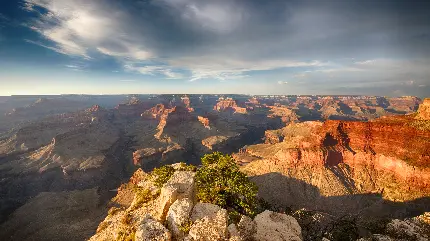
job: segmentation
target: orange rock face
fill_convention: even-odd
[[[142,117],[152,119],[160,119],[166,109],[164,105],[162,104],[157,104],[156,106],[148,110],[141,114]]]
[[[267,116],[270,118],[281,117],[281,119],[284,123],[287,122],[293,122],[298,120],[298,118],[296,114],[290,109],[285,106],[269,106],[271,113]]]
[[[428,99],[424,99],[423,103],[420,105],[417,114],[416,119],[426,120],[430,120],[430,98],[426,98]]]
[[[372,122],[342,121],[308,122],[292,124],[280,130],[266,132],[266,144],[248,146],[245,152],[236,155],[238,162],[243,165],[242,169],[252,176],[263,176],[276,170],[286,176],[304,181],[309,184],[317,187],[322,195],[329,196],[369,193],[381,193],[385,199],[396,201],[405,201],[412,200],[430,195],[430,131],[419,129],[410,124],[415,121],[412,116],[402,116],[396,117],[382,118]]]
[[[218,101],[218,103],[214,106],[214,110],[219,111],[231,111],[235,113],[239,113],[243,114],[247,113],[247,109],[243,107],[239,107],[236,102],[236,101],[230,98],[225,98],[227,99],[222,99]]]
[[[210,128],[210,124],[209,126],[210,122],[209,119],[201,116],[198,116],[198,120],[207,128]]]

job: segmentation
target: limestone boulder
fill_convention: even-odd
[[[190,214],[193,208],[193,202],[191,199],[187,198],[183,198],[183,199],[176,200],[171,206],[167,214],[167,219],[166,217],[168,227],[170,231],[171,231],[174,238],[178,240],[182,239],[186,235],[185,234],[181,228],[189,222],[190,222]]]
[[[136,241],[149,241],[147,240],[156,241],[171,241],[171,235],[170,231],[166,228],[159,222],[155,220],[151,217],[147,215],[136,229],[135,238]]]
[[[158,204],[157,215],[155,218],[160,221],[163,222],[165,221],[167,213],[171,205],[177,200],[178,194],[178,189],[174,187],[170,186],[164,186],[161,188],[161,192],[159,197],[157,200]]]
[[[187,171],[176,171],[166,184],[161,188],[160,196],[157,201],[158,203],[158,214],[156,217],[157,220],[164,222],[166,218],[167,213],[170,207],[177,199],[188,198],[194,201],[194,187],[195,189],[194,180],[195,172]]]
[[[195,207],[193,210],[194,218],[193,224],[189,232],[189,240],[210,241],[224,240],[228,239],[228,228],[227,230],[228,219],[227,210],[219,208],[219,209],[215,214],[213,213],[214,207],[205,204],[205,205],[198,207],[196,211],[200,210],[207,211],[207,215],[203,215],[205,212],[194,212]],[[210,208],[204,209],[203,207],[205,206]],[[202,214],[203,218],[196,218],[201,216]]]
[[[215,218],[218,212],[224,209],[216,205],[208,203],[197,203],[194,207],[191,214],[191,221],[195,222],[195,221],[199,219],[204,219],[202,218],[207,217],[211,219]]]
[[[425,241],[430,239],[430,236],[428,236],[428,231],[430,227],[430,226],[424,223],[417,220],[408,220],[410,219],[404,220],[395,219],[388,223],[386,228],[389,235],[396,238],[400,238],[408,240],[410,240]]]
[[[302,240],[301,228],[298,223],[296,219],[292,217],[285,214],[277,213],[267,210],[262,213],[256,216],[254,220],[256,224],[256,234],[254,234],[254,239],[261,241],[298,241]]]
[[[255,223],[250,217],[242,215],[241,219],[240,219],[239,223],[235,224],[232,224],[228,226],[228,230],[230,235],[230,241],[245,241],[252,240],[254,235],[256,232],[256,225]]]
[[[176,171],[166,184],[162,187],[172,187],[177,190],[178,194],[178,199],[185,198],[189,198],[193,199],[194,191],[195,188],[194,179],[196,173],[191,171]]]

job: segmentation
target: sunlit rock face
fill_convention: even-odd
[[[214,110],[219,111],[230,111],[234,113],[238,113],[243,114],[247,113],[247,109],[243,107],[239,107],[236,102],[236,101],[231,98],[223,98],[218,101],[218,103],[214,106]]]
[[[335,212],[351,211],[355,209],[365,207],[370,200],[384,200],[392,202],[418,202],[417,206],[422,206],[430,195],[430,131],[417,128],[413,125],[414,121],[413,115],[377,119],[371,122],[334,121],[318,122],[307,122],[292,124],[278,131],[267,131],[266,136],[266,144],[248,146],[239,153],[233,155],[242,168],[259,186],[260,194],[274,205],[284,205],[296,207],[305,206],[312,209],[323,209]]]
[[[430,120],[430,98],[426,98],[428,99],[424,99],[423,103],[420,105],[418,110],[417,113],[416,119],[425,120]]]
[[[214,204],[199,202],[197,197],[194,171],[176,171],[168,181],[160,188],[155,188],[152,198],[144,203],[138,202],[139,194],[133,191],[137,186],[149,190],[155,185],[149,175],[141,170],[137,170],[128,183],[122,185],[117,194],[112,200],[117,206],[110,209],[104,220],[99,225],[96,231],[89,241],[115,240],[122,234],[130,235],[134,234],[135,240],[157,240],[222,241],[228,240],[232,241],[249,240],[261,241],[276,240],[303,240],[301,228],[295,218],[288,215],[267,210],[253,218],[241,214],[239,222],[229,224],[229,217],[228,210]]]

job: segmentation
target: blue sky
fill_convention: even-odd
[[[232,93],[255,94],[357,94],[397,96],[404,95],[430,96],[430,4],[425,1],[362,1],[260,0],[82,0],[22,0],[18,1],[0,1],[0,95],[23,94],[58,94],[62,93],[103,94],[148,93]]]

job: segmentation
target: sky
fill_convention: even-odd
[[[422,97],[430,96],[430,1],[340,0],[102,0],[1,0],[0,5],[0,95],[33,94],[101,94],[190,93],[291,94],[349,94],[394,96],[411,95]]]

